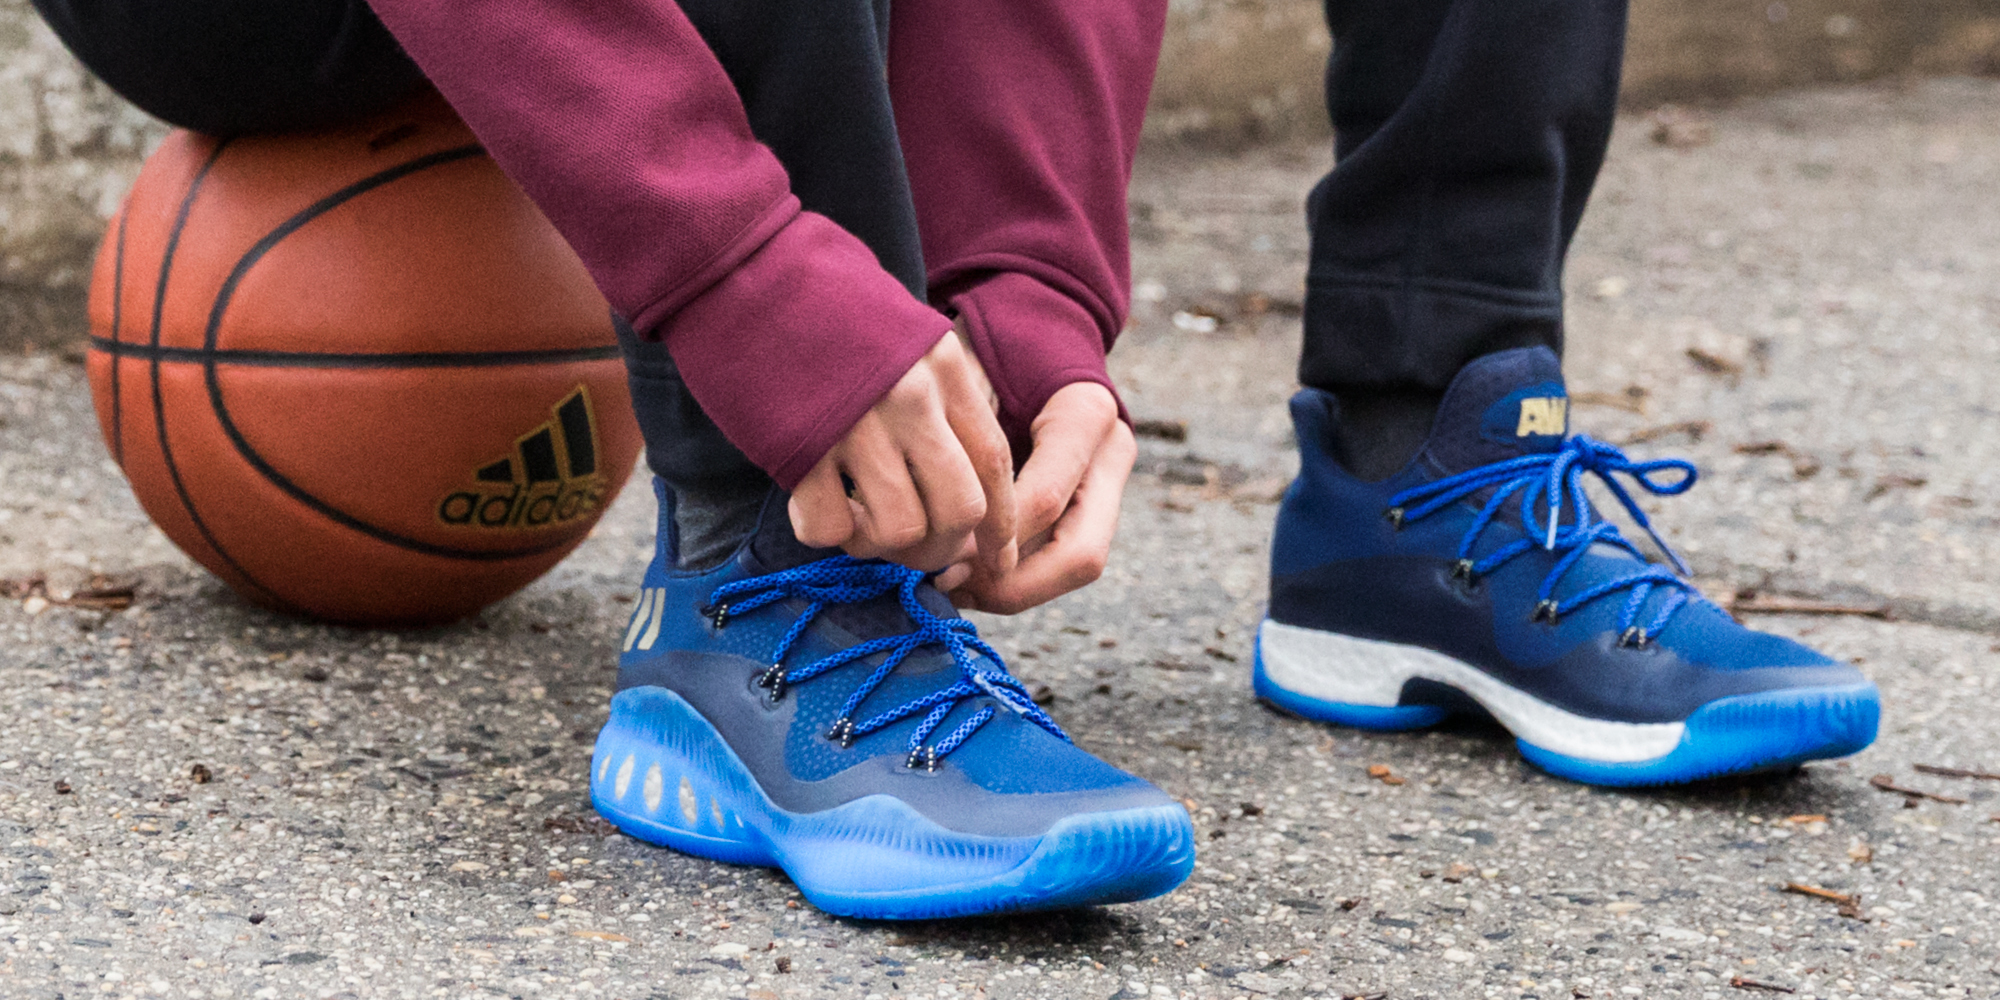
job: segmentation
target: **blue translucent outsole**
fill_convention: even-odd
[[[714,860],[782,868],[816,907],[837,915],[873,919],[921,919],[1065,908],[1133,901],[1164,894],[1185,881],[1194,866],[1194,834],[1186,810],[1174,804],[1066,817],[1038,836],[1007,838],[972,835],[946,829],[889,795],[869,796],[823,812],[798,814],[777,807],[711,725],[680,697],[665,689],[641,686],[617,694],[592,756],[592,804],[608,821],[638,839]]]
[[[1874,685],[1866,683],[1843,687],[1783,690],[1721,699],[1703,705],[1688,717],[1682,742],[1671,752],[1654,760],[1626,763],[1607,763],[1558,754],[1520,739],[1516,742],[1525,759],[1553,775],[1589,784],[1624,787],[1678,784],[1710,778],[1789,767],[1812,760],[1842,757],[1864,750],[1876,738],[1880,715],[1879,695]]]
[[[1259,649],[1253,661],[1253,691],[1259,699],[1305,719],[1374,731],[1399,732],[1428,728],[1444,721],[1450,714],[1445,707],[1428,705],[1368,706],[1326,701],[1303,696],[1279,687],[1267,678]]]
[[[1615,787],[1659,786],[1788,767],[1812,760],[1842,757],[1864,750],[1876,738],[1880,716],[1880,695],[1872,683],[1847,686],[1782,690],[1723,698],[1703,705],[1688,717],[1681,742],[1666,755],[1639,762],[1608,762],[1556,753],[1517,737],[1516,745],[1525,759],[1552,775],[1588,784]],[[1259,648],[1253,664],[1253,687],[1258,698],[1306,719],[1376,731],[1407,731],[1437,725],[1452,714],[1448,707],[1424,704],[1377,707],[1322,701],[1282,689],[1267,678]]]

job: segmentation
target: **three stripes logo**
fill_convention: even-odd
[[[660,632],[666,594],[665,588],[643,588],[640,594],[640,601],[627,630],[622,651],[629,652],[636,648],[640,650],[651,650],[655,644]]]
[[[594,410],[587,388],[581,385],[551,409],[551,419],[518,438],[511,452],[473,470],[474,487],[449,493],[437,506],[437,516],[444,524],[486,529],[531,529],[566,523],[598,512],[604,501],[605,479],[598,471],[598,439]]]

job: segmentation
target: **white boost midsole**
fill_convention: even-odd
[[[1626,723],[1581,717],[1510,687],[1473,666],[1423,647],[1365,639],[1265,620],[1260,626],[1259,645],[1264,674],[1277,687],[1311,699],[1358,706],[1395,707],[1407,680],[1422,678],[1458,689],[1474,699],[1519,738],[1553,753],[1607,763],[1637,762],[1662,757],[1679,745],[1686,727],[1683,723]]]

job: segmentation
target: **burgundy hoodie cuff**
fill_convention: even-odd
[[[918,300],[880,265],[867,246],[825,216],[802,211],[699,296],[660,320],[652,333],[663,340],[698,404],[735,446],[788,492],[904,374],[953,328],[950,319]]]
[[[965,334],[995,389],[1000,405],[999,419],[1018,459],[1026,455],[1033,444],[1029,428],[1053,395],[1066,385],[1085,381],[1103,385],[1117,402],[1120,420],[1131,420],[1107,372],[1105,342],[1093,313],[1071,297],[1028,275],[1002,271],[948,296],[948,305],[958,313]]]

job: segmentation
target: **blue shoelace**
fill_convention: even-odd
[[[1000,664],[1000,655],[981,639],[971,621],[935,615],[918,600],[918,589],[926,580],[925,574],[885,562],[838,556],[778,572],[726,584],[711,593],[706,612],[720,629],[732,618],[793,597],[808,603],[772,653],[772,665],[759,679],[774,701],[782,698],[786,689],[880,652],[889,654],[848,698],[827,738],[848,747],[856,740],[917,714],[924,717],[910,736],[907,767],[935,770],[940,760],[961,745],[997,713],[991,705],[983,706],[938,742],[925,743],[962,700],[987,696],[1067,742],[1067,734],[1037,705],[1021,682],[1001,669],[982,668],[976,654],[983,654],[992,665]],[[830,605],[858,603],[896,592],[902,609],[916,627],[912,632],[867,640],[805,665],[787,668],[784,661],[822,610]],[[918,648],[940,645],[948,651],[962,676],[957,682],[857,723],[853,720],[862,703]]]
[[[1686,563],[1663,541],[1629,491],[1612,476],[1625,473],[1652,495],[1677,496],[1692,487],[1698,474],[1691,463],[1676,458],[1635,463],[1613,446],[1580,434],[1567,438],[1560,449],[1486,465],[1398,493],[1390,499],[1389,519],[1400,527],[1490,488],[1493,492],[1461,541],[1454,575],[1469,584],[1520,555],[1538,547],[1560,555],[1541,584],[1531,619],[1551,623],[1589,602],[1618,591],[1630,590],[1619,624],[1621,645],[1637,647],[1651,643],[1695,592]],[[1594,545],[1616,546],[1648,564],[1644,570],[1602,582],[1560,601],[1553,595],[1562,578]],[[1585,474],[1595,475],[1673,564],[1675,572],[1654,564],[1611,523],[1596,516],[1585,490]],[[1521,522],[1529,536],[1502,546],[1482,558],[1473,558],[1476,542],[1510,498],[1519,495]],[[1641,628],[1637,618],[1656,588],[1668,592],[1648,624]],[[1666,472],[1681,472],[1680,479],[1668,482],[1654,478]],[[1562,524],[1565,500],[1573,515],[1570,524]],[[1546,524],[1536,521],[1538,505],[1547,512]]]

